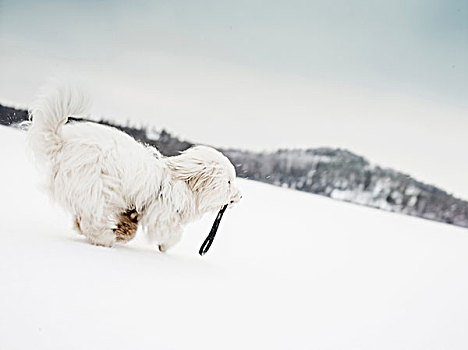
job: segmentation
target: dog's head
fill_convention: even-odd
[[[197,199],[198,209],[202,212],[218,210],[225,205],[231,206],[236,203],[242,198],[239,190],[236,185],[236,175],[234,167],[230,161],[220,152],[210,147],[202,146],[197,146],[189,149],[177,156],[167,158],[166,162],[173,175],[176,179],[185,181]]]

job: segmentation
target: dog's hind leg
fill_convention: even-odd
[[[79,234],[83,235],[83,233],[81,229],[80,222],[80,221],[79,217],[75,217],[74,224],[74,228]]]
[[[126,211],[121,213],[120,214],[117,219],[118,223],[116,228],[114,229],[114,233],[116,237],[117,242],[121,242],[125,243],[129,241],[135,237],[138,227],[140,216],[135,209],[130,209]]]
[[[81,231],[86,237],[89,242],[94,245],[109,247],[112,247],[116,241],[114,232],[108,220],[97,221],[83,220],[83,218],[80,222]]]

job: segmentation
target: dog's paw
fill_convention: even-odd
[[[109,243],[95,242],[90,242],[92,245],[102,247],[112,248],[114,245],[113,243]]]
[[[115,240],[107,240],[97,239],[89,237],[87,237],[88,240],[90,244],[97,246],[106,247],[110,248],[114,246]]]

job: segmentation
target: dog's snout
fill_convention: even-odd
[[[242,197],[242,196],[239,190],[237,188],[234,193],[231,196],[230,200],[230,204],[234,204],[239,202]]]

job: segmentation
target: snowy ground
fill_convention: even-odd
[[[71,219],[48,200],[36,187],[36,175],[24,153],[24,134],[20,131],[0,127],[2,169],[0,176],[1,219],[0,224],[0,349],[326,349],[468,349],[468,253],[468,231],[460,228],[343,203],[326,198],[242,180],[244,200],[238,207],[226,213],[213,246],[205,257],[199,257],[197,252],[211,225],[214,216],[207,217],[188,228],[181,244],[165,255],[157,252],[142,238],[128,245],[111,249],[91,246],[71,230]]]

